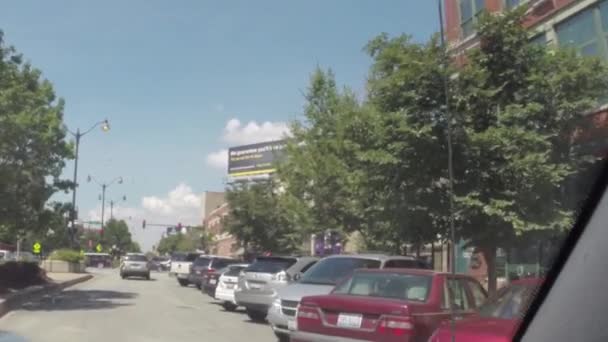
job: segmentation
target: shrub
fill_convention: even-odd
[[[60,250],[56,250],[50,255],[49,259],[55,260],[59,260],[69,262],[76,263],[80,262],[84,260],[84,256],[81,255],[80,252],[74,250],[68,249],[58,249]]]
[[[39,285],[48,282],[45,272],[39,267],[37,263],[27,262],[19,262],[11,261],[0,265],[0,288],[9,289],[19,289],[34,285]]]

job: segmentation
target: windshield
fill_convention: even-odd
[[[147,258],[143,255],[127,255],[126,257],[125,255],[125,260],[128,261],[144,262],[148,261]]]
[[[365,272],[356,272],[351,278],[334,289],[333,293],[361,296],[388,298],[423,302],[427,300],[431,284],[431,276],[412,275],[395,273]]]
[[[527,309],[531,299],[537,289],[537,286],[531,285],[513,285],[502,289],[494,297],[489,299],[479,310],[479,315],[483,317],[487,317],[507,319],[521,318]]]
[[[360,258],[355,258],[342,257],[338,258],[330,258],[324,259],[318,262],[305,273],[301,278],[300,283],[331,285],[335,285],[342,279],[351,274],[355,269],[364,268],[379,268],[381,263],[379,260]]]
[[[283,271],[287,269],[297,261],[297,259],[291,258],[280,258],[270,257],[268,258],[259,258],[251,265],[245,270],[245,272],[268,273],[274,274]]]
[[[455,274],[443,289],[429,291],[424,304],[421,286],[408,295],[410,282],[395,280],[395,296],[369,302],[412,301],[405,305],[436,307],[422,316],[423,324],[375,322],[346,311],[327,316],[326,334],[338,334],[338,322],[351,340],[366,340],[411,324],[417,341],[428,341],[440,317],[454,319],[473,314],[502,289],[529,279],[554,279],[555,260],[571,247],[573,227],[583,227],[608,166],[608,0],[252,0],[4,1],[0,9],[0,251],[12,252],[0,257],[0,303],[26,288],[58,284],[52,297],[36,296],[24,307],[0,318],[0,333],[16,331],[29,341],[49,340],[176,341],[207,338],[216,341],[260,341],[285,340],[299,315],[286,307],[302,296],[329,292],[359,269],[389,278],[400,272],[415,274]],[[224,287],[212,275],[234,262],[249,264]],[[378,280],[365,294],[384,297],[392,287]],[[131,265],[121,268],[127,254],[147,255]],[[277,314],[294,321],[263,325]],[[577,289],[575,293],[603,296],[601,290]],[[483,314],[509,317],[499,308]],[[314,340],[336,340],[345,336],[322,336]],[[171,262],[160,262],[153,256],[171,256]],[[343,300],[367,301],[349,294]],[[257,303],[240,304],[242,296]]]

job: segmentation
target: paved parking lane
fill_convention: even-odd
[[[6,331],[25,338],[29,341],[70,342],[93,341],[113,342],[124,341],[132,342],[147,341],[241,341],[262,342],[275,341],[274,336],[268,325],[251,322],[243,311],[227,312],[217,303],[208,296],[202,294],[194,288],[185,288],[178,285],[176,280],[165,273],[154,273],[151,281],[131,279],[122,281],[115,270],[95,270],[95,278],[89,281],[70,288],[58,294],[29,303],[22,309],[9,314],[0,320],[0,331]]]

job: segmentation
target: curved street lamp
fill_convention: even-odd
[[[73,180],[73,184],[72,205],[70,219],[71,224],[70,235],[70,245],[73,245],[73,238],[75,227],[75,222],[77,214],[76,211],[76,194],[78,185],[77,181],[77,177],[79,154],[79,148],[80,140],[83,136],[87,134],[100,125],[103,132],[108,132],[110,129],[110,125],[107,119],[96,123],[84,132],[81,132],[78,127],[75,133],[67,128],[65,129],[75,137],[75,159]]]

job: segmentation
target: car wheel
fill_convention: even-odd
[[[288,334],[283,333],[275,332],[275,336],[276,336],[279,342],[290,342],[290,338]]]
[[[236,310],[237,306],[234,304],[230,302],[223,302],[222,306],[226,311],[233,312]]]
[[[264,322],[268,313],[261,311],[248,308],[246,310],[247,314],[252,321],[257,322]]]
[[[148,280],[151,280],[151,277],[149,273],[146,275],[146,279]]]
[[[199,283],[195,284],[195,285],[198,290],[202,290],[202,288],[201,284],[197,284]]]
[[[178,279],[178,283],[183,287],[189,286],[188,285],[188,281],[184,279]]]
[[[120,275],[122,279],[126,279],[126,275],[122,274]]]

